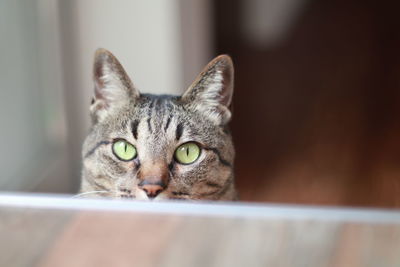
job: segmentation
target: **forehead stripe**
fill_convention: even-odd
[[[166,124],[164,128],[165,133],[166,132],[170,124],[172,117],[171,113],[168,117]]]
[[[147,121],[148,127],[149,132],[151,133],[153,132],[151,122],[152,115],[153,111],[154,103],[154,99],[152,99],[149,105],[147,113],[148,117]]]
[[[150,116],[147,120],[148,128],[149,132],[152,133],[153,132],[151,124],[151,118]]]
[[[137,129],[139,124],[139,120],[134,120],[131,124],[131,130],[133,135],[135,139],[138,139],[138,134]]]
[[[180,123],[177,125],[176,132],[176,140],[179,140],[181,137],[183,133],[183,128],[184,130],[182,123]]]

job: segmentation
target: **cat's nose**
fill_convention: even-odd
[[[164,184],[159,182],[160,183],[146,183],[146,181],[143,181],[143,182],[139,184],[139,188],[143,190],[146,193],[149,198],[154,198],[164,190],[165,188]]]
[[[169,179],[169,173],[167,164],[165,162],[157,161],[153,162],[152,161],[145,163],[143,163],[137,175],[138,182],[138,187],[146,193],[149,198],[154,198],[162,192],[167,186]]]

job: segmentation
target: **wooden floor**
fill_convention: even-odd
[[[104,200],[91,200],[22,196],[11,196],[0,195],[0,266],[97,266],[172,266],[275,266],[337,267],[342,266],[360,267],[371,266],[400,266],[400,212],[393,212],[370,210],[351,210],[274,206],[219,204],[123,202]]]

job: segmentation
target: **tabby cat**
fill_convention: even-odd
[[[227,125],[231,117],[230,107],[233,91],[233,66],[231,58],[226,55],[221,55],[210,62],[185,93],[181,96],[142,94],[134,86],[119,62],[110,52],[104,49],[98,49],[95,54],[94,67],[94,97],[90,107],[92,127],[83,145],[83,166],[80,196],[93,197],[126,198],[144,200],[182,199],[201,200],[235,200],[237,196],[234,181],[233,169],[234,149],[230,133]]]

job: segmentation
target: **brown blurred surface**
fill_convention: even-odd
[[[277,46],[266,48],[256,47],[246,41],[241,33],[241,9],[245,1],[224,1],[215,1],[216,37],[217,53],[227,53],[233,56],[236,69],[234,105],[234,118],[231,124],[237,151],[236,171],[241,200],[254,201],[382,207],[400,207],[400,18],[398,14],[400,3],[393,1],[308,1],[284,40]]]

